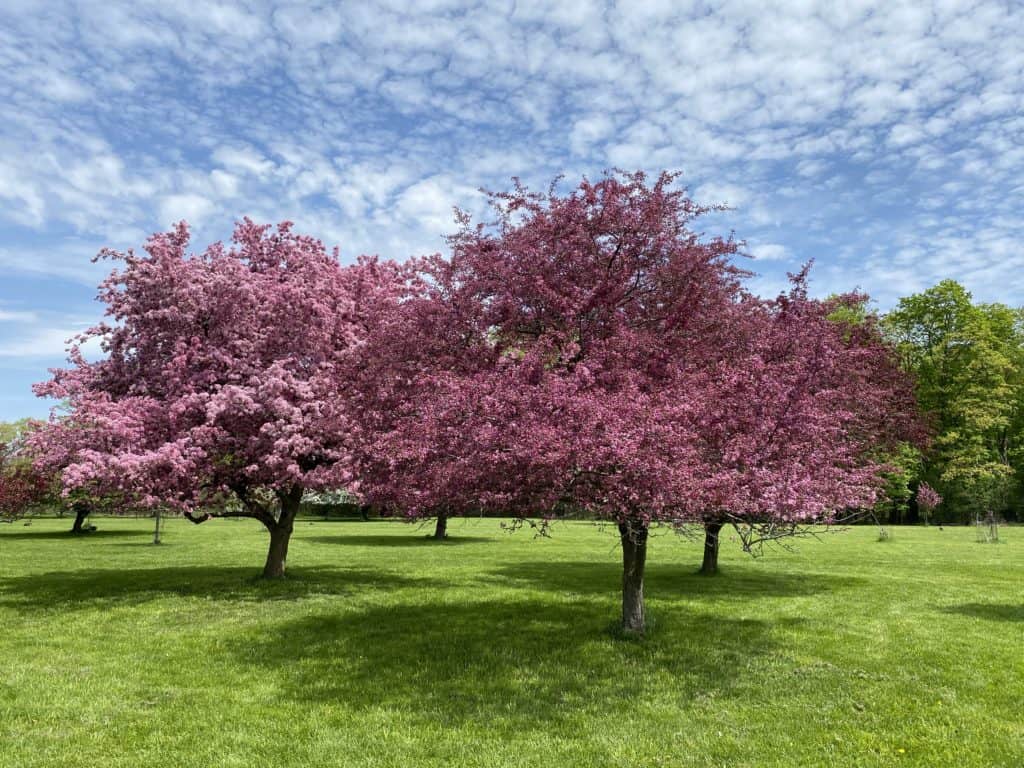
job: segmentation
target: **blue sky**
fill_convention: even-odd
[[[5,0],[0,10],[0,420],[47,413],[28,388],[63,360],[63,339],[100,318],[94,290],[105,269],[89,260],[104,245],[124,250],[183,217],[194,225],[196,247],[224,237],[242,214],[268,221],[288,219],[351,257],[364,252],[399,258],[442,249],[454,205],[478,210],[480,187],[504,188],[513,175],[542,188],[557,174],[598,176],[607,167],[678,170],[698,201],[728,203],[735,209],[704,224],[709,233],[734,231],[750,245],[758,290],[773,293],[803,260],[816,259],[812,287],[819,294],[860,287],[884,307],[947,276],[960,280],[980,299],[1024,303],[1024,10],[1019,2],[678,2],[391,2],[314,6],[246,2],[72,3]]]

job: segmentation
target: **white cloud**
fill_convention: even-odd
[[[250,146],[224,146],[216,149],[212,156],[214,161],[229,170],[251,174],[257,177],[265,177],[274,170],[274,164]]]
[[[558,172],[593,176],[606,167],[682,170],[698,201],[727,203],[737,210],[723,221],[749,242],[761,243],[765,270],[782,269],[780,252],[763,249],[785,241],[794,260],[829,254],[853,242],[874,254],[866,266],[843,266],[868,289],[890,290],[893,276],[886,266],[914,236],[922,275],[950,274],[971,279],[992,297],[1012,298],[1013,281],[990,278],[1003,259],[997,243],[1021,237],[1024,108],[1024,8],[995,0],[901,4],[867,0],[836,5],[819,0],[777,3],[769,11],[748,0],[727,0],[714,6],[693,2],[530,2],[465,4],[452,1],[337,4],[320,8],[294,3],[220,1],[188,6],[113,1],[100,4],[5,4],[0,11],[0,120],[0,223],[31,232],[31,250],[6,240],[0,263],[23,271],[84,276],[63,239],[125,247],[183,217],[219,233],[244,211],[273,220],[289,216],[353,248],[403,255],[403,250],[442,247],[437,235],[451,230],[451,206],[479,204],[476,187],[503,188],[512,174],[542,185]],[[959,243],[978,263],[969,267],[949,258],[950,230],[967,234]]]
[[[748,246],[748,250],[757,261],[785,261],[790,259],[791,255],[789,250],[786,246],[775,243],[759,243]]]
[[[707,182],[696,188],[693,192],[694,199],[703,205],[726,205],[732,207],[741,207],[750,200],[750,192],[736,185],[722,182]]]
[[[201,226],[216,207],[211,200],[201,195],[189,193],[164,196],[160,203],[160,219],[162,226],[167,227],[181,220],[185,220],[195,227]]]
[[[296,5],[283,7],[274,13],[274,23],[278,30],[292,43],[303,46],[324,44],[336,39],[341,29],[341,18],[336,12],[328,8],[316,8],[303,5]]]
[[[35,322],[38,318],[38,314],[32,311],[14,310],[5,309],[0,306],[0,322],[11,323],[26,323]]]
[[[17,335],[0,338],[0,358],[65,358],[68,347],[68,340],[85,330],[85,324],[78,327],[38,327]],[[101,352],[99,341],[93,338],[80,348],[87,357],[94,357]]]

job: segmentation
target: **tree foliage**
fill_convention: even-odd
[[[642,174],[618,174],[583,182],[566,194],[536,195],[521,187],[491,197],[496,221],[475,225],[463,217],[463,228],[451,239],[452,257],[428,259],[420,268],[425,294],[404,304],[399,315],[407,330],[379,341],[384,349],[373,357],[371,387],[360,478],[362,491],[375,503],[390,503],[417,517],[498,505],[519,516],[529,512],[555,517],[580,510],[618,525],[624,553],[623,625],[630,630],[644,629],[642,582],[649,525],[720,519],[783,529],[801,522],[827,520],[837,509],[874,502],[882,466],[867,451],[897,432],[913,398],[872,321],[851,329],[830,319],[838,304],[809,300],[800,275],[791,292],[768,302],[755,298],[741,287],[746,273],[732,264],[736,242],[698,237],[692,223],[706,211],[677,189],[667,173],[649,184]]]
[[[899,351],[903,366],[915,375],[917,394],[922,408],[932,419],[935,432],[934,448],[925,457],[923,478],[934,484],[944,497],[943,512],[946,518],[966,522],[985,512],[1016,512],[1020,507],[1024,428],[1024,311],[999,304],[974,304],[969,293],[955,281],[947,280],[923,292],[903,299],[885,318],[885,328]]]
[[[0,521],[11,522],[28,514],[37,506],[49,499],[53,479],[51,475],[39,470],[26,443],[26,438],[37,424],[27,418],[13,423],[0,423]]]
[[[274,229],[245,220],[236,227],[231,249],[215,243],[200,255],[188,255],[189,232],[185,223],[148,241],[144,254],[104,252],[123,264],[100,287],[108,319],[78,339],[100,338],[105,355],[97,362],[86,361],[77,345],[71,352],[72,367],[54,371],[53,379],[37,387],[37,393],[66,400],[71,412],[52,420],[39,439],[42,452],[62,470],[64,489],[120,498],[131,504],[175,506],[197,523],[213,517],[253,517],[264,524],[272,536],[264,575],[282,575],[295,513],[305,488],[335,488],[348,483],[348,420],[341,390],[347,380],[347,355],[360,340],[368,316],[389,295],[387,286],[399,279],[399,269],[366,259],[346,269],[315,239],[293,233],[287,222]]]

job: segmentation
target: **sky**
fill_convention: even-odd
[[[820,295],[857,288],[870,292],[881,309],[944,278],[958,279],[980,300],[1024,304],[1024,4],[1017,2],[870,2],[831,0],[606,3],[593,1],[363,2],[323,5],[252,2],[81,2],[3,0],[0,11],[0,420],[45,415],[50,404],[34,399],[29,387],[64,359],[65,339],[101,318],[95,286],[111,265],[91,261],[100,248],[140,248],[147,236],[185,218],[193,227],[195,249],[229,236],[234,221],[245,215],[261,221],[293,220],[297,229],[340,247],[344,261],[366,252],[397,259],[443,250],[455,206],[480,212],[483,189],[507,189],[513,175],[542,190],[557,176],[598,178],[605,169],[675,170],[696,201],[731,206],[701,223],[707,235],[732,233],[745,242],[755,290],[772,295],[784,285],[785,274],[813,258],[812,290]]]

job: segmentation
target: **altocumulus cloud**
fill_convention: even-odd
[[[271,220],[285,218],[341,247],[345,259],[366,251],[397,257],[441,249],[452,206],[479,209],[478,187],[504,187],[512,174],[541,187],[559,173],[596,175],[608,167],[678,169],[702,202],[730,204],[704,227],[745,237],[765,291],[779,286],[786,271],[813,257],[819,293],[862,287],[886,306],[898,296],[948,276],[962,279],[979,297],[1014,301],[1024,294],[1024,216],[1024,7],[1008,2],[717,2],[391,2],[325,5],[224,2],[174,4],[150,2],[42,3],[9,0],[0,7],[0,228],[0,302],[16,299],[65,329],[89,307],[90,288],[106,269],[87,261],[101,244],[125,249],[182,217],[195,223],[199,242],[222,237],[241,214]],[[41,340],[39,325],[0,318],[7,329],[20,326],[20,342],[6,336],[4,361],[43,369],[28,347],[60,352]],[[39,410],[27,394],[10,408]]]

